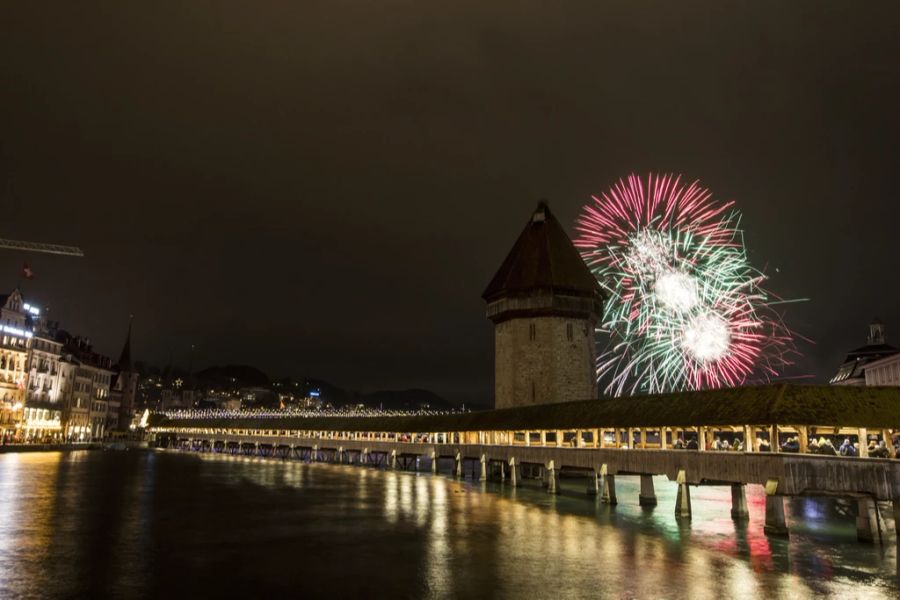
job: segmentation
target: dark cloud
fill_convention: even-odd
[[[248,362],[274,374],[311,374],[360,388],[426,386],[459,400],[491,397],[492,336],[479,296],[539,197],[547,197],[563,223],[572,223],[581,204],[628,171],[673,171],[701,179],[721,198],[738,200],[755,262],[770,266],[773,287],[784,296],[812,298],[788,312],[789,324],[816,340],[797,370],[823,377],[863,338],[868,320],[878,314],[900,340],[896,183],[900,95],[896,3],[872,3],[696,2],[459,2],[441,7],[421,2],[264,2],[54,3],[4,3],[0,42],[0,192],[3,236],[82,245],[86,259],[29,256],[38,276],[25,290],[73,329],[87,333],[110,354],[117,350],[130,312],[136,315],[136,350],[145,360],[186,362],[189,344],[197,344],[195,362]],[[10,288],[24,256],[4,251],[0,265]]]

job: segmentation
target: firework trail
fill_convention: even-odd
[[[608,345],[598,358],[597,375],[610,394],[656,393],[740,385],[755,380],[766,380],[779,374],[794,351],[792,335],[771,305],[779,301],[761,287],[766,277],[750,265],[739,224],[740,215],[731,202],[718,202],[697,181],[685,186],[676,175],[650,175],[644,180],[632,174],[586,206],[578,220],[576,246],[607,295],[599,328],[610,336]]]

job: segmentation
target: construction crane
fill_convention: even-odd
[[[19,241],[0,238],[0,249],[7,249],[60,255],[78,257],[84,257],[83,251],[78,247],[53,244]]]

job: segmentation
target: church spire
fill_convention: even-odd
[[[119,372],[129,372],[133,371],[133,368],[131,356],[131,339],[133,315],[130,318],[126,339],[119,358],[118,364]]]

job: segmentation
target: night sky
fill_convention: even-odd
[[[900,11],[896,2],[458,2],[441,4],[410,1],[82,2],[2,2],[0,30],[0,237],[80,245],[84,260],[0,251],[0,288],[14,288],[24,259],[37,275],[23,290],[69,330],[89,336],[100,351],[116,356],[133,312],[136,359],[186,367],[194,343],[194,365],[252,363],[273,376],[316,376],[359,390],[425,387],[456,401],[492,402],[493,334],[480,295],[539,200],[543,196],[569,232],[581,205],[629,172],[677,172],[701,181],[721,200],[737,200],[753,262],[772,276],[768,287],[787,298],[810,298],[787,312],[787,324],[816,342],[800,345],[805,357],[792,373],[828,379],[848,349],[864,344],[868,321],[876,315],[886,322],[888,341],[900,345],[897,176],[900,169]]]

